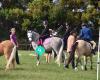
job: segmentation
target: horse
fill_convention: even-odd
[[[82,70],[84,69],[87,70],[87,58],[90,57],[91,67],[89,68],[93,69],[92,62],[92,55],[93,57],[92,50],[93,48],[91,43],[88,42],[83,40],[77,40],[73,46],[72,51],[72,53],[71,53],[68,61],[66,66],[67,68],[70,62],[74,57],[75,52],[77,56],[75,68],[76,71],[77,69],[78,63],[80,62]],[[84,68],[81,61],[81,57],[84,56]],[[96,44],[95,42],[95,46],[96,48]]]
[[[6,69],[4,70],[7,70],[11,68],[11,67],[14,68],[15,66],[15,56],[14,58],[15,54],[15,49],[16,49],[13,44],[10,40],[4,40],[6,41],[2,41],[0,44],[0,56],[3,56],[4,55],[7,62]]]
[[[64,48],[63,40],[61,38],[57,37],[52,37],[45,39],[43,43],[43,47],[44,47],[47,53],[54,51],[55,52],[57,56],[56,63],[60,66],[62,58],[63,52],[63,46]],[[31,37],[32,38],[31,41],[32,39],[31,43],[33,47],[34,51],[38,45],[37,42],[39,38],[40,35],[37,33],[33,31],[30,33],[32,33],[30,37],[29,38]],[[38,55],[38,59],[39,61],[39,57]]]

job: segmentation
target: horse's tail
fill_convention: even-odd
[[[16,46],[14,46],[10,55],[10,57],[7,63],[6,68],[7,69],[8,69],[10,64],[11,64],[11,62],[15,57],[16,50]]]
[[[59,53],[57,57],[57,60],[59,64],[59,67],[62,60],[62,56],[64,44],[63,40],[61,38],[61,46],[59,50]]]

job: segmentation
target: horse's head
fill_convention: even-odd
[[[37,33],[33,31],[29,31],[31,30],[27,31],[27,34],[29,41],[33,41],[36,42],[39,38],[40,35]]]
[[[28,31],[27,32],[27,36],[29,41],[32,41],[32,31],[30,30]]]

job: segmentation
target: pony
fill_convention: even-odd
[[[4,40],[6,41],[2,41],[0,44],[0,56],[3,56],[4,55],[7,62],[5,70],[7,70],[11,68],[11,67],[14,68],[15,66],[15,56],[14,58],[15,54],[15,50],[16,52],[15,48],[16,49],[13,44],[10,40]]]
[[[72,49],[72,51],[68,60],[66,67],[68,68],[68,66],[71,60],[73,60],[75,52],[77,56],[75,67],[75,70],[77,70],[78,63],[80,62],[82,70],[84,69],[87,70],[87,58],[90,57],[91,67],[89,68],[93,69],[92,62],[92,55],[93,57],[92,48],[93,50],[92,44],[86,41],[82,40],[77,40],[73,46]],[[81,57],[84,56],[84,67],[81,61]],[[95,42],[95,46],[96,48],[96,44]]]
[[[64,48],[63,40],[61,38],[57,37],[51,37],[46,39],[45,39],[43,43],[43,47],[44,47],[47,53],[49,53],[53,51],[55,52],[57,56],[56,63],[60,66],[62,58],[63,52],[63,46]],[[31,36],[28,37],[30,38],[30,37],[32,38],[31,41],[32,39],[31,43],[33,47],[34,51],[38,45],[37,42],[40,36],[39,34],[33,31],[31,32]],[[38,58],[38,62],[37,63],[39,63],[39,55]],[[37,64],[37,65],[38,65],[39,64]]]

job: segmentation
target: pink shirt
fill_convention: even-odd
[[[73,44],[74,44],[75,40],[76,40],[74,36],[72,35],[71,34],[68,38],[67,43],[67,52],[70,52]]]

